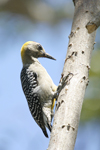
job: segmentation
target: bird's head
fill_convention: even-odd
[[[38,43],[33,41],[29,41],[25,43],[24,43],[21,49],[21,54],[22,62],[25,63],[30,63],[35,59],[33,58],[45,57],[50,59],[57,60],[45,52],[44,48]]]

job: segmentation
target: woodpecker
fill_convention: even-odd
[[[23,91],[27,100],[30,111],[34,119],[39,126],[42,130],[45,136],[48,137],[46,126],[50,131],[51,133],[51,123],[53,116],[53,108],[55,104],[55,98],[53,98],[55,93],[57,89],[57,87],[53,82],[51,78],[44,67],[42,66],[38,60],[39,57],[44,57],[55,60],[56,59],[46,53],[44,49],[39,43],[31,41],[28,41],[22,46],[21,51],[21,55],[23,66],[20,77]]]

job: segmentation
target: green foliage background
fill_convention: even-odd
[[[91,68],[89,72],[89,84],[86,90],[85,100],[84,100],[81,116],[81,121],[87,121],[91,119],[95,118],[99,119],[100,117],[100,49],[98,48],[94,51],[93,52],[91,62]]]

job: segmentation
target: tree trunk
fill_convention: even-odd
[[[99,25],[100,21],[98,15],[100,16],[100,1],[98,0],[73,0],[75,5],[75,11],[74,16],[71,33],[69,36],[69,41],[67,53],[64,65],[62,76],[63,77],[69,74],[68,78],[64,87],[61,91],[58,98],[55,112],[53,126],[50,139],[48,150],[73,150],[75,145],[75,141],[76,139],[79,121],[82,107],[82,105],[85,93],[86,86],[88,85],[88,77],[90,66],[90,64],[91,54],[94,47],[94,43],[96,31],[95,31]],[[92,25],[91,27],[91,23],[92,21]]]

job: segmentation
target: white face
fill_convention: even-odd
[[[32,56],[38,58],[38,57],[42,57],[43,54],[41,53],[45,53],[45,51],[42,46],[38,43],[36,42],[31,41],[27,42],[22,46],[21,51],[21,55],[22,57],[25,56],[23,57],[28,56]]]
[[[54,58],[45,52],[44,48],[38,43],[36,42],[30,41],[28,42],[27,42],[22,46],[21,51],[21,55],[22,59],[26,57],[32,58],[33,57],[37,58],[40,57],[44,57],[55,60],[55,58]]]

